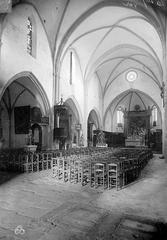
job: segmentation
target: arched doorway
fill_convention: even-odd
[[[28,143],[29,133],[33,126],[33,131],[36,131],[34,127],[39,125],[38,129],[40,129],[39,136],[39,140],[38,144],[40,149],[48,146],[48,136],[49,120],[50,109],[46,94],[42,88],[38,81],[32,74],[28,73],[23,73],[17,75],[11,79],[4,89],[0,102],[1,109],[3,109],[1,112],[1,123],[2,135],[5,140],[5,148],[24,148]],[[41,113],[36,115],[34,109],[38,110],[37,112]],[[44,132],[42,135],[40,132]],[[41,136],[43,135],[43,139]]]

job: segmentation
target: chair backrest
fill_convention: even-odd
[[[108,163],[108,170],[109,172],[112,171],[116,172],[117,171],[117,167],[118,165],[114,163],[110,163],[109,165]]]
[[[94,166],[95,171],[104,171],[104,164],[102,163],[95,163]]]

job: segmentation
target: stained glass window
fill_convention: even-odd
[[[74,80],[76,76],[76,56],[74,51],[72,49],[70,52],[70,71],[69,75],[70,73],[69,81],[70,85],[72,85]]]
[[[121,107],[119,107],[117,111],[117,124],[119,125],[123,125],[124,121],[124,114]]]
[[[70,51],[70,86],[72,84],[73,72],[73,53],[74,52]]]
[[[33,28],[31,19],[28,17],[27,22],[27,51],[31,56],[32,54],[32,47],[33,41],[32,43],[33,39],[33,33],[32,28]]]
[[[155,126],[156,126],[157,120],[157,107],[155,106],[153,106],[152,111],[152,125]]]

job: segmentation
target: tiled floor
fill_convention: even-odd
[[[126,235],[119,238],[118,234],[121,222],[127,217],[155,222],[160,222],[167,223],[167,165],[164,159],[159,159],[159,155],[155,155],[144,170],[140,179],[126,188],[119,191],[113,190],[107,190],[103,191],[99,189],[94,189],[87,186],[81,188],[80,184],[74,184],[57,182],[51,177],[50,172],[41,172],[36,174],[8,175],[1,173],[0,188],[0,239],[9,240],[17,239],[36,240],[64,240],[69,239],[73,240],[78,239],[89,240],[96,239],[128,239]],[[130,239],[142,239],[135,232]],[[21,225],[24,231],[15,231],[16,227]]]

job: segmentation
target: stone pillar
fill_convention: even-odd
[[[87,145],[87,126],[88,128],[87,124],[87,120],[85,116],[84,117],[83,126],[82,131],[83,129],[83,137],[84,147],[88,146]]]
[[[162,130],[163,128],[162,133],[163,135],[162,136],[163,152],[163,154],[167,162],[167,83],[165,87],[164,98],[164,109],[162,115]]]
[[[87,147],[88,145],[87,139],[88,125],[88,121],[87,110],[88,106],[87,102],[88,96],[88,91],[87,84],[88,83],[84,84],[84,107],[83,122],[83,126],[82,124],[83,128],[82,126],[83,133],[83,137],[84,147]]]
[[[54,148],[53,147],[53,136],[54,122],[54,115],[53,111],[48,114],[49,118],[49,124],[50,125],[46,126],[46,133],[48,136],[47,141],[47,145],[46,147],[50,149]],[[46,136],[47,135],[43,136],[46,137]]]
[[[124,134],[127,139],[128,131],[128,113],[125,109],[124,116]]]
[[[162,152],[165,157],[165,144],[166,146],[165,141],[165,120],[164,122],[165,116],[165,109],[162,109]]]
[[[70,114],[68,115],[69,125],[69,141],[70,149],[72,146],[72,139],[73,141],[72,136],[72,115]]]
[[[93,127],[94,123],[93,122],[88,124],[90,125],[88,126],[89,130],[89,137],[90,143],[88,143],[92,145],[90,146],[93,146]]]
[[[163,107],[164,109],[162,115],[162,138],[163,150],[163,154],[167,162],[167,64],[166,66],[167,62],[166,58],[167,50],[167,27],[166,30],[166,41],[164,45],[163,60],[163,76],[164,88],[161,89],[161,97],[163,97]],[[167,19],[165,16],[165,20],[167,24]]]

